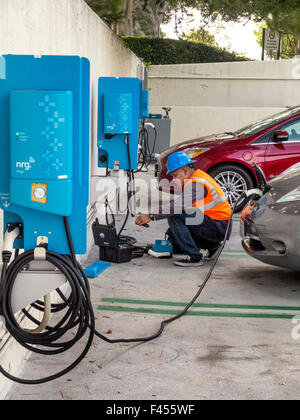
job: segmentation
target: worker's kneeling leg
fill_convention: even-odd
[[[186,221],[187,216],[183,214],[179,215],[174,215],[168,218],[168,222],[170,231],[171,232],[171,236],[175,241],[179,248],[186,254],[191,255],[202,257],[202,255],[199,248],[195,242],[192,236]]]

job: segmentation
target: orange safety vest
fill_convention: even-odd
[[[203,184],[206,188],[208,193],[204,199],[197,201],[193,203],[193,207],[199,208],[203,211],[205,215],[209,216],[212,220],[229,220],[231,213],[231,208],[229,203],[226,198],[225,194],[217,182],[210,176],[201,170],[196,170],[193,174],[189,180],[185,183],[185,187],[191,183],[195,182],[199,182]]]

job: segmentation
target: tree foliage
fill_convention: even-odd
[[[197,0],[197,7],[202,13],[207,18],[219,15],[226,21],[238,21],[242,19],[253,19],[258,22],[265,21],[270,28],[277,30],[283,33],[287,33],[300,34],[300,5],[299,0]]]
[[[109,24],[111,25],[115,23],[121,22],[124,18],[124,12],[122,7],[124,0],[85,0],[94,11],[100,16]]]
[[[161,30],[160,28],[163,23],[168,23],[171,18],[172,13],[173,9],[170,3],[170,1],[166,0],[156,1],[158,0],[134,0],[134,8],[133,17],[134,21],[135,35],[143,35],[155,37],[161,37]]]
[[[287,35],[287,41],[292,41],[291,35],[297,39],[296,46],[296,54],[300,55],[300,4],[299,0],[197,0],[197,7],[206,19],[213,19],[220,15],[224,21],[233,21],[237,22],[246,19],[258,22],[264,22],[272,29],[278,31],[282,34]]]
[[[209,46],[198,42],[194,42],[183,40],[166,39],[158,38],[134,37],[122,37],[123,40],[126,46],[132,50],[137,56],[143,59],[145,63],[157,65],[162,64],[177,64],[196,63],[219,62],[246,61],[247,58],[229,52],[221,48]]]
[[[197,31],[194,27],[189,33],[183,33],[180,38],[184,40],[196,42],[199,42],[206,45],[218,47],[219,46],[216,40],[214,35],[212,34],[207,30],[203,28],[197,29]]]
[[[189,7],[197,6],[199,0],[85,0],[96,12],[102,18],[118,33],[122,35],[144,35],[158,37],[162,35],[160,28],[162,24],[169,22],[174,11],[180,11],[184,14],[188,14]]]
[[[145,35],[157,37],[161,36],[160,26],[170,20],[172,11],[182,2],[178,0],[85,0],[95,11],[98,15],[108,23],[118,33],[122,35]]]
[[[298,47],[298,53],[300,53],[300,0],[86,0],[89,5],[102,17],[110,24],[116,24],[117,32],[124,35],[134,35],[144,34],[150,36],[157,37],[161,36],[160,27],[162,23],[167,23],[170,19],[172,12],[179,11],[187,15],[191,7],[199,10],[204,20],[210,22],[216,20],[219,16],[226,22],[233,21],[238,22],[246,19],[258,22],[265,22],[267,26],[280,32],[284,35],[283,39],[286,39],[286,43],[292,45],[293,39]]]

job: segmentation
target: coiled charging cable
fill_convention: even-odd
[[[88,329],[89,333],[87,342],[83,350],[76,360],[66,368],[55,374],[42,379],[30,380],[18,378],[12,375],[0,365],[0,371],[4,376],[13,381],[23,384],[40,384],[54,380],[66,374],[76,367],[84,358],[87,354],[93,342],[95,329],[95,319],[92,305],[90,299],[90,292],[88,280],[82,268],[76,260],[73,247],[71,248],[71,256],[64,256],[48,250],[46,252],[46,260],[57,268],[65,277],[71,289],[70,295],[67,299],[59,289],[56,290],[63,301],[63,303],[51,305],[51,313],[63,312],[61,319],[53,326],[46,326],[43,332],[37,334],[36,330],[31,331],[22,329],[16,320],[12,308],[12,292],[17,275],[21,272],[24,267],[34,260],[34,250],[28,251],[20,255],[8,266],[7,255],[4,261],[2,271],[0,311],[5,320],[7,330],[15,340],[25,348],[35,353],[46,355],[56,355],[68,350],[76,344],[85,334]],[[38,301],[31,305],[33,308],[45,313],[45,303]],[[31,315],[25,308],[23,312],[29,319],[39,327],[41,323]],[[70,233],[67,219],[65,219],[66,232]],[[70,331],[75,334],[70,338]]]

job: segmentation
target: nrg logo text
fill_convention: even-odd
[[[31,169],[31,164],[35,163],[35,159],[31,157],[30,157],[28,162],[16,162],[16,168],[25,169],[25,171],[27,171]]]

